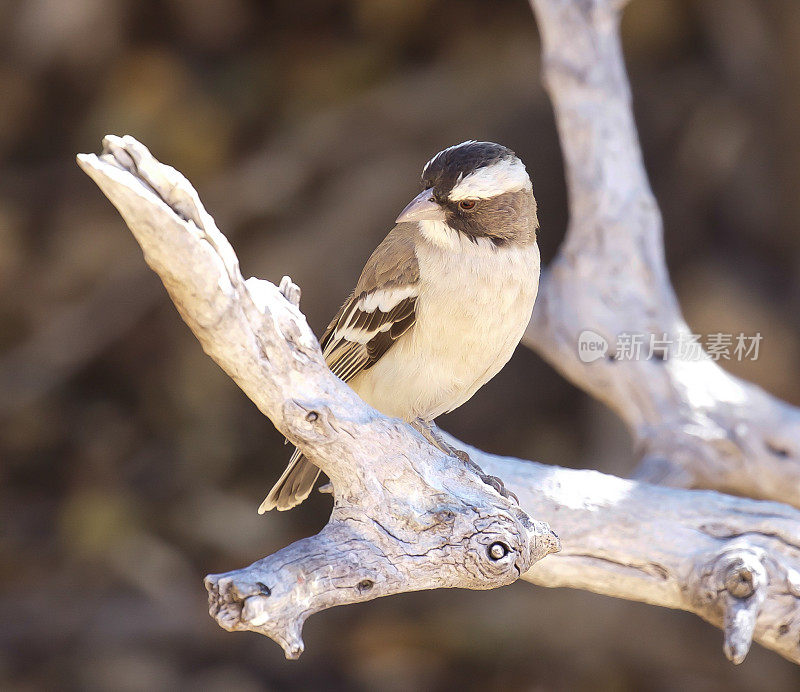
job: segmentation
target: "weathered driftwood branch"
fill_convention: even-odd
[[[436,450],[407,424],[384,417],[366,405],[326,367],[316,340],[299,309],[299,289],[285,277],[280,289],[269,282],[242,278],[235,253],[204,208],[192,186],[174,169],[159,163],[134,138],[107,137],[102,156],[79,155],[79,163],[119,210],[143,249],[147,263],[159,275],[182,316],[204,348],[287,437],[326,472],[333,485],[334,507],[329,523],[318,535],[297,542],[243,570],[206,578],[213,616],[226,629],[250,629],[270,636],[283,647],[288,658],[296,658],[302,652],[301,625],[310,614],[337,605],[362,601],[393,593],[439,587],[492,588],[514,582],[537,561],[560,546],[547,525],[534,520],[467,469],[463,463]]]
[[[753,639],[800,664],[800,511],[782,504],[733,497],[710,491],[673,489],[617,478],[593,471],[564,469],[469,451],[486,472],[498,475],[519,498],[522,507],[550,523],[560,535],[564,547],[559,554],[533,566],[523,579],[548,587],[566,586],[693,612],[724,630],[724,654],[737,665],[745,658]]]
[[[648,183],[637,136],[619,37],[619,12],[625,3],[618,0],[531,0],[543,41],[544,82],[554,106],[567,173],[570,219],[566,240],[543,280],[526,341],[570,380],[610,406],[629,426],[642,459],[638,478],[673,486],[710,488],[800,505],[800,412],[753,385],[728,374],[713,361],[680,359],[672,352],[666,360],[615,360],[612,347],[619,334],[651,334],[676,340],[690,333],[671,287],[664,258],[661,217]],[[578,358],[578,336],[585,329],[603,336],[612,346],[608,356],[588,364]]]
[[[694,612],[725,629],[725,653],[735,662],[741,661],[753,639],[800,663],[800,538],[800,512],[784,506],[704,492],[662,488],[585,471],[574,471],[472,452],[475,460],[503,478],[520,499],[522,510],[501,497],[458,462],[433,449],[412,429],[367,407],[325,367],[315,340],[298,308],[299,289],[285,279],[280,288],[254,278],[243,282],[233,250],[203,208],[193,188],[176,170],[160,164],[134,139],[108,137],[102,157],[81,155],[78,161],[120,211],[142,247],[149,265],[160,275],[179,311],[209,353],[289,439],[300,446],[332,477],[335,503],[330,521],[319,535],[299,541],[244,569],[207,577],[211,613],[226,630],[255,630],[271,637],[293,658],[302,652],[301,626],[308,615],[328,607],[416,589],[443,587],[492,588],[522,578],[546,586],[569,586]],[[527,511],[547,518],[564,533],[565,551],[533,565],[559,545],[545,524],[528,519]]]

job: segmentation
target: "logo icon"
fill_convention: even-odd
[[[578,356],[583,363],[591,363],[604,357],[608,350],[608,342],[604,337],[591,330],[583,330],[578,337]]]

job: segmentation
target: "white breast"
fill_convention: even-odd
[[[430,420],[461,405],[500,370],[511,357],[529,321],[538,287],[540,264],[538,247],[535,243],[522,247],[498,247],[485,238],[475,243],[443,224],[427,222],[421,227],[428,242],[421,242],[417,249],[420,274],[420,293],[415,326],[372,367],[349,383],[365,400],[386,414],[411,420],[418,417]]]

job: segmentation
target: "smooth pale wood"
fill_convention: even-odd
[[[502,497],[459,462],[431,447],[416,431],[371,409],[325,367],[316,341],[299,309],[299,289],[285,276],[278,288],[267,281],[242,279],[235,254],[186,179],[175,170],[158,162],[133,138],[106,137],[102,156],[79,155],[78,162],[119,210],[184,318],[205,349],[291,441],[325,470],[333,481],[334,505],[329,523],[318,535],[297,542],[240,570],[206,577],[211,615],[227,630],[253,630],[275,639],[292,659],[302,654],[302,624],[308,616],[323,609],[405,591],[450,587],[486,589],[510,583],[519,578],[545,586],[567,586],[692,611],[725,630],[725,653],[735,662],[742,661],[753,639],[799,663],[800,512],[787,506],[705,492],[665,488],[586,471],[575,471],[470,451],[485,471],[501,476],[521,500],[521,508]],[[548,519],[562,536],[564,551],[551,556],[561,545],[546,523],[530,516]],[[254,509],[269,478],[254,479]]]
[[[664,258],[661,216],[647,179],[631,107],[631,97],[619,37],[620,8],[626,3],[616,0],[531,0],[543,42],[543,81],[553,103],[567,175],[570,219],[564,244],[542,280],[535,311],[524,341],[571,381],[611,407],[628,425],[641,458],[637,478],[678,487],[715,489],[751,497],[782,501],[800,508],[800,411],[751,384],[732,376],[713,361],[688,362],[677,359],[626,361],[603,358],[587,365],[578,358],[578,336],[584,330],[593,330],[613,345],[620,333],[654,334],[658,337],[692,333],[684,320],[670,282]]]
[[[178,310],[205,350],[233,379],[273,423],[332,479],[334,506],[329,522],[318,535],[296,542],[243,570],[206,577],[211,613],[225,629],[260,631],[280,644],[289,658],[297,658],[303,650],[301,631],[306,617],[323,609],[405,591],[449,587],[487,589],[513,583],[538,560],[559,548],[558,539],[544,522],[537,521],[482,480],[461,461],[443,454],[403,421],[386,418],[368,406],[327,369],[316,340],[299,309],[299,289],[285,276],[279,288],[266,281],[242,278],[234,251],[203,207],[193,187],[179,172],[156,161],[145,147],[132,138],[108,136],[101,156],[78,155],[79,164],[116,206],[144,251],[146,262],[160,276]],[[270,478],[255,479],[254,497],[262,494]]]
[[[796,663],[800,662],[800,511],[784,504],[733,497],[713,491],[674,489],[583,470],[564,469],[510,458],[501,458],[470,450],[472,458],[488,473],[498,475],[519,498],[522,507],[551,524],[558,533],[564,546],[560,553],[534,565],[522,578],[535,584],[552,587],[565,586],[693,612],[724,630],[724,654],[734,663],[742,663],[753,639]]]

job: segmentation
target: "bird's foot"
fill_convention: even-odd
[[[482,470],[479,465],[472,461],[469,455],[464,451],[451,447],[452,454],[461,460],[471,470],[478,475],[481,480],[492,487],[502,496],[513,501],[519,506],[518,497],[511,491],[506,488],[502,480],[498,477],[486,474]]]
[[[479,476],[483,482],[491,486],[502,496],[510,500],[512,500],[518,505],[520,504],[517,495],[507,488],[506,488],[502,480],[498,477],[486,474],[480,472]]]
[[[473,462],[467,452],[458,449],[451,446],[450,449],[450,454],[458,458],[467,465],[474,470],[480,471],[479,467]]]
[[[502,496],[513,501],[519,506],[519,501],[516,495],[505,487],[501,479],[484,473],[478,464],[472,461],[468,453],[454,447],[446,442],[439,432],[434,423],[418,419],[411,424],[421,432],[426,439],[443,452],[460,460],[485,483],[491,486]]]

